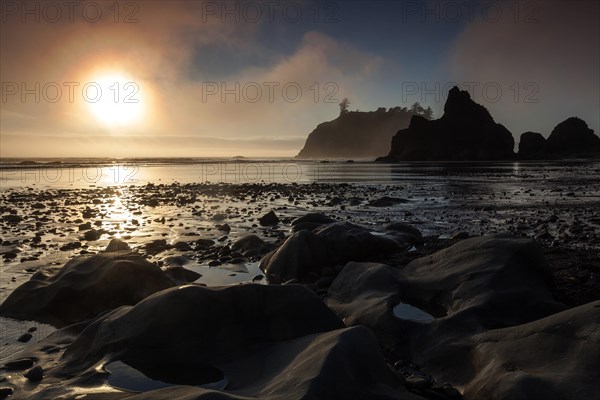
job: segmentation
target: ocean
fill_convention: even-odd
[[[339,160],[317,161],[289,159],[233,158],[168,158],[122,159],[75,158],[69,159],[17,159],[2,158],[0,162],[0,187],[4,189],[17,187],[58,188],[74,188],[182,183],[226,183],[231,184],[276,183],[289,184],[328,183],[413,185],[429,184],[440,187],[450,197],[455,190],[464,191],[478,185],[492,186],[494,191],[506,192],[534,182],[547,181],[567,185],[572,182],[589,179],[593,182],[600,174],[600,162],[582,160],[510,162],[418,162],[391,164],[360,160],[356,161]],[[453,185],[459,183],[464,187],[457,188]]]

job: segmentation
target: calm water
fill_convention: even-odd
[[[3,159],[0,163],[0,185],[3,189],[18,187],[57,188],[100,187],[116,185],[140,185],[178,182],[183,183],[209,182],[214,183],[310,183],[315,182],[332,183],[397,184],[427,181],[433,183],[487,182],[511,185],[532,181],[557,180],[565,182],[571,182],[589,179],[593,182],[600,177],[600,162],[571,161],[545,162],[428,163],[382,164],[364,161],[350,162],[329,162],[253,159],[246,160],[204,159],[166,159],[117,161],[92,159],[59,161],[43,160],[35,163]]]

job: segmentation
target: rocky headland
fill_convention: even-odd
[[[297,158],[374,158],[388,151],[390,140],[398,129],[408,126],[412,113],[397,109],[386,110],[381,109],[373,112],[363,112],[357,111],[344,113],[334,120],[319,124],[315,130],[310,133],[303,148],[298,154]]]

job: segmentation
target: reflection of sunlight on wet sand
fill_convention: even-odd
[[[132,225],[132,221],[135,219],[134,216],[124,204],[121,197],[122,193],[118,190],[114,195],[112,203],[108,207],[106,211],[106,216],[103,224],[111,224],[105,227],[114,231],[113,237],[120,239],[126,234],[126,225]]]

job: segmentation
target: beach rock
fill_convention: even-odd
[[[370,206],[375,207],[388,207],[396,205],[397,204],[401,204],[406,203],[409,201],[407,199],[384,196],[384,197],[374,200],[369,203]]]
[[[134,306],[120,308],[100,318],[89,326],[65,352],[68,369],[82,370],[110,354],[119,359],[125,359],[134,364],[154,364],[166,360],[188,360],[190,348],[202,355],[203,361],[210,364],[224,356],[247,351],[250,346],[288,340],[316,333],[342,328],[343,324],[318,298],[307,289],[300,285],[282,286],[270,286],[249,284],[219,288],[208,288],[190,285],[163,291],[147,298]],[[145,351],[148,345],[163,338],[168,338],[163,347],[152,352]]]
[[[462,91],[456,86],[449,91],[444,110],[444,115],[439,119],[429,121],[420,116],[413,116],[408,128],[401,130],[393,137],[391,148],[387,157],[383,157],[379,161],[410,161],[505,160],[514,158],[514,140],[512,135],[503,125],[496,123],[485,107],[474,102],[467,91]]]
[[[270,211],[270,212],[266,214],[259,219],[259,222],[261,226],[270,226],[275,225],[279,223],[279,219],[275,213],[273,212],[275,211]]]
[[[105,250],[105,252],[112,252],[127,251],[131,251],[131,249],[127,243],[119,239],[112,239],[107,246]]]
[[[88,241],[95,241],[99,239],[101,237],[102,233],[101,231],[97,231],[97,230],[92,229],[85,232],[83,238]]]
[[[546,144],[546,140],[540,133],[530,132],[526,132],[521,135],[519,145],[519,149],[518,154],[520,159],[531,159],[542,158],[545,148]]]
[[[385,231],[398,233],[406,235],[409,242],[416,243],[423,243],[423,238],[422,234],[419,229],[409,224],[401,222],[395,222],[393,223],[386,224],[383,228]]]
[[[42,275],[36,275],[37,279],[31,279],[14,290],[0,306],[0,315],[21,320],[34,320],[48,323],[60,327],[92,318],[103,312],[125,305],[132,305],[158,291],[174,286],[173,281],[157,266],[130,250],[112,250],[123,248],[123,242],[112,240],[106,251],[92,256],[80,256],[69,261],[54,275],[46,278]]]
[[[301,224],[310,223],[321,225],[333,223],[335,222],[335,220],[323,214],[319,213],[308,213],[304,215],[293,220],[291,223],[292,226],[296,226]]]
[[[462,369],[470,369],[475,372],[464,389],[465,399],[498,398],[525,399],[529,398],[558,399],[573,397],[585,399],[596,397],[599,388],[596,372],[600,370],[600,348],[597,341],[600,336],[600,301],[596,301],[522,325],[488,331],[447,347],[436,359],[443,363],[448,363],[451,353],[460,348],[469,349],[470,360],[463,360]]]
[[[29,342],[32,338],[33,337],[31,333],[24,333],[16,340],[23,343],[25,343]]]
[[[402,269],[396,269],[382,264],[360,263],[348,263],[332,284],[326,302],[349,326],[363,325],[372,329],[384,348],[393,348],[396,357],[414,362],[438,381],[448,382],[455,386],[466,387],[467,398],[527,398],[525,389],[516,397],[510,396],[512,385],[534,388],[539,371],[543,371],[544,386],[562,385],[573,390],[582,385],[587,388],[581,393],[590,393],[590,381],[578,380],[577,375],[585,376],[598,365],[590,366],[592,356],[584,358],[579,365],[578,346],[591,346],[589,336],[585,335],[556,333],[556,338],[546,342],[542,332],[553,332],[561,327],[561,323],[540,328],[537,338],[528,337],[528,329],[520,329],[525,325],[536,325],[536,321],[571,312],[554,299],[550,290],[551,282],[550,272],[539,247],[532,241],[502,234],[466,239],[428,256],[414,260]],[[429,320],[414,319],[411,315],[395,314],[395,306],[401,303],[407,304],[431,315]],[[598,332],[598,316],[586,320],[574,318],[576,329]],[[565,357],[558,357],[547,349],[558,345],[559,337],[565,340]],[[568,360],[576,367],[576,371],[566,371],[555,364],[557,359]],[[526,357],[533,366],[499,372],[500,368],[524,363]],[[530,347],[534,342],[540,352],[539,359],[533,360]],[[522,337],[521,342],[508,339],[501,345],[504,335]],[[490,370],[494,364],[498,360],[497,370],[492,374]],[[499,346],[498,354],[490,352],[495,346]],[[499,379],[490,385],[491,375]],[[572,376],[570,385],[565,375]],[[552,374],[559,367],[560,375]],[[563,398],[549,395],[544,398]]]
[[[470,237],[469,233],[464,231],[460,231],[452,234],[449,239],[453,241],[455,241],[467,239]]]
[[[214,241],[209,239],[199,239],[195,242],[196,248],[195,246],[196,250],[204,250],[209,248],[213,246],[214,245]]]
[[[358,400],[376,398],[395,400],[419,400],[418,396],[411,394],[404,386],[403,380],[389,369],[372,333],[365,327],[346,328],[315,294],[301,285],[271,286],[250,284],[218,288],[205,288],[191,285],[166,290],[149,297],[134,306],[123,307],[101,316],[74,339],[58,362],[45,372],[46,385],[36,393],[36,399],[57,398],[71,390],[58,377],[70,376],[70,385],[96,382],[99,399],[105,392],[108,375],[100,370],[106,360],[124,362],[152,379],[172,382],[173,386],[138,394],[126,394],[131,399],[183,399],[187,398],[256,399],[272,400],[317,398]],[[193,386],[191,371],[202,371],[216,366],[227,380],[226,391]],[[58,332],[55,337],[64,337],[68,328]]]
[[[145,251],[149,254],[157,254],[163,251],[168,249],[170,247],[165,239],[157,239],[152,241],[145,244],[144,247]]]
[[[368,229],[346,222],[339,222],[321,226],[314,231],[302,230],[295,233],[286,240],[281,247],[265,256],[261,261],[260,267],[271,283],[280,283],[293,279],[306,279],[312,272],[318,276],[322,275],[323,268],[332,267],[338,264],[344,264],[351,260],[364,260],[400,250],[400,244],[391,237],[383,235],[373,235]]]
[[[88,230],[92,228],[91,222],[86,222],[88,223],[80,224],[78,227],[79,231],[81,231]]]
[[[19,215],[13,214],[6,214],[2,216],[2,218],[3,220],[10,224],[16,224],[20,223],[23,219],[24,218]]]
[[[10,387],[0,387],[0,399],[4,399],[8,397],[14,393],[14,388]]]
[[[327,249],[325,244],[311,231],[303,230],[293,234],[276,250],[266,255],[260,262],[260,268],[265,274],[270,282],[277,283],[281,283],[293,279],[300,279],[305,277],[311,272],[318,271],[320,265],[326,264],[328,260]]]
[[[586,122],[576,117],[571,117],[556,126],[548,138],[544,149],[545,153],[550,154],[565,156],[600,152],[600,137],[594,134],[593,130],[589,128]]]
[[[175,243],[174,243],[173,247],[177,250],[182,252],[191,251],[193,250],[189,243],[183,241],[179,241]]]
[[[21,359],[12,360],[8,362],[4,365],[4,368],[9,371],[18,370],[22,370],[33,367],[34,361],[32,358],[19,358]]]
[[[554,312],[562,311],[565,307],[553,299],[550,289],[551,275],[541,251],[532,241],[499,234],[465,239],[452,246],[425,257],[414,260],[401,270],[395,270],[381,264],[349,263],[338,276],[329,289],[331,299],[329,305],[343,318],[353,324],[364,323],[387,340],[397,334],[398,326],[407,324],[394,316],[393,307],[400,302],[410,304],[434,316],[443,318],[415,333],[411,340],[415,349],[421,348],[421,343],[434,340],[436,334],[444,335],[444,330],[455,331],[460,326],[461,334],[476,333],[502,326],[511,326],[544,317]],[[369,296],[369,308],[363,302],[365,293]],[[513,311],[518,308],[519,314]],[[405,334],[408,328],[404,327]]]
[[[164,272],[175,284],[183,284],[196,281],[203,275],[185,268],[180,266],[172,266],[165,269]]]
[[[27,371],[24,375],[30,382],[38,382],[42,380],[44,376],[44,372],[42,368],[43,367],[37,366]]]
[[[257,236],[252,234],[250,235],[243,236],[234,242],[231,246],[231,250],[245,255],[248,253],[260,253],[265,246],[266,242]]]
[[[215,228],[221,231],[226,232],[230,232],[231,230],[231,228],[229,224],[225,223],[226,224],[219,224],[215,226]]]

